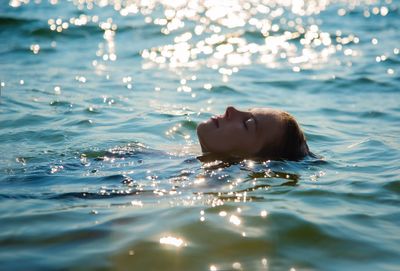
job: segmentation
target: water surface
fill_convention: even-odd
[[[400,54],[400,7],[397,1],[124,1],[28,1],[12,0],[0,8],[0,77],[1,85],[0,108],[0,264],[4,270],[374,270],[398,270],[400,265],[400,178],[400,128]],[[273,107],[288,111],[298,119],[305,131],[310,147],[320,158],[309,158],[298,162],[276,161],[241,161],[232,165],[220,161],[204,163],[195,158],[200,154],[195,129],[197,124],[213,115],[222,113],[228,104],[243,109],[254,107]]]

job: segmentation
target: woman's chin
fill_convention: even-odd
[[[203,122],[198,125],[196,130],[197,132],[198,139],[201,147],[202,152],[209,152],[208,148],[205,146],[203,138],[206,133],[207,135],[207,123],[205,122]]]

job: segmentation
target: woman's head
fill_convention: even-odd
[[[296,121],[292,116],[285,112],[268,108],[255,108],[248,111],[242,111],[230,106],[226,110],[224,115],[214,117],[198,125],[197,132],[203,152],[218,154],[223,156],[247,158],[254,157],[272,159],[280,159],[297,160],[307,155],[309,152],[304,135]]]

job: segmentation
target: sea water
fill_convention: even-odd
[[[0,270],[400,270],[400,88],[400,4],[397,0],[375,1],[226,1],[30,0],[2,1],[0,11]],[[201,154],[196,135],[196,125],[215,114],[221,114],[229,104],[243,110],[253,107],[272,107],[288,111],[295,116],[305,131],[310,148],[318,157],[296,162],[246,160],[231,164],[219,161],[204,163],[196,158]]]

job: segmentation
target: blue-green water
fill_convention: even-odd
[[[400,270],[400,138],[400,5],[397,1],[264,1],[39,1],[13,0],[0,6],[0,173],[0,270],[346,270]],[[195,130],[198,123],[223,110],[228,104],[243,109],[254,107],[272,107],[286,110],[295,116],[304,128],[311,150],[322,158],[309,158],[299,162],[271,161],[260,163],[248,161],[230,165],[219,162],[204,164],[196,158],[200,153]]]

